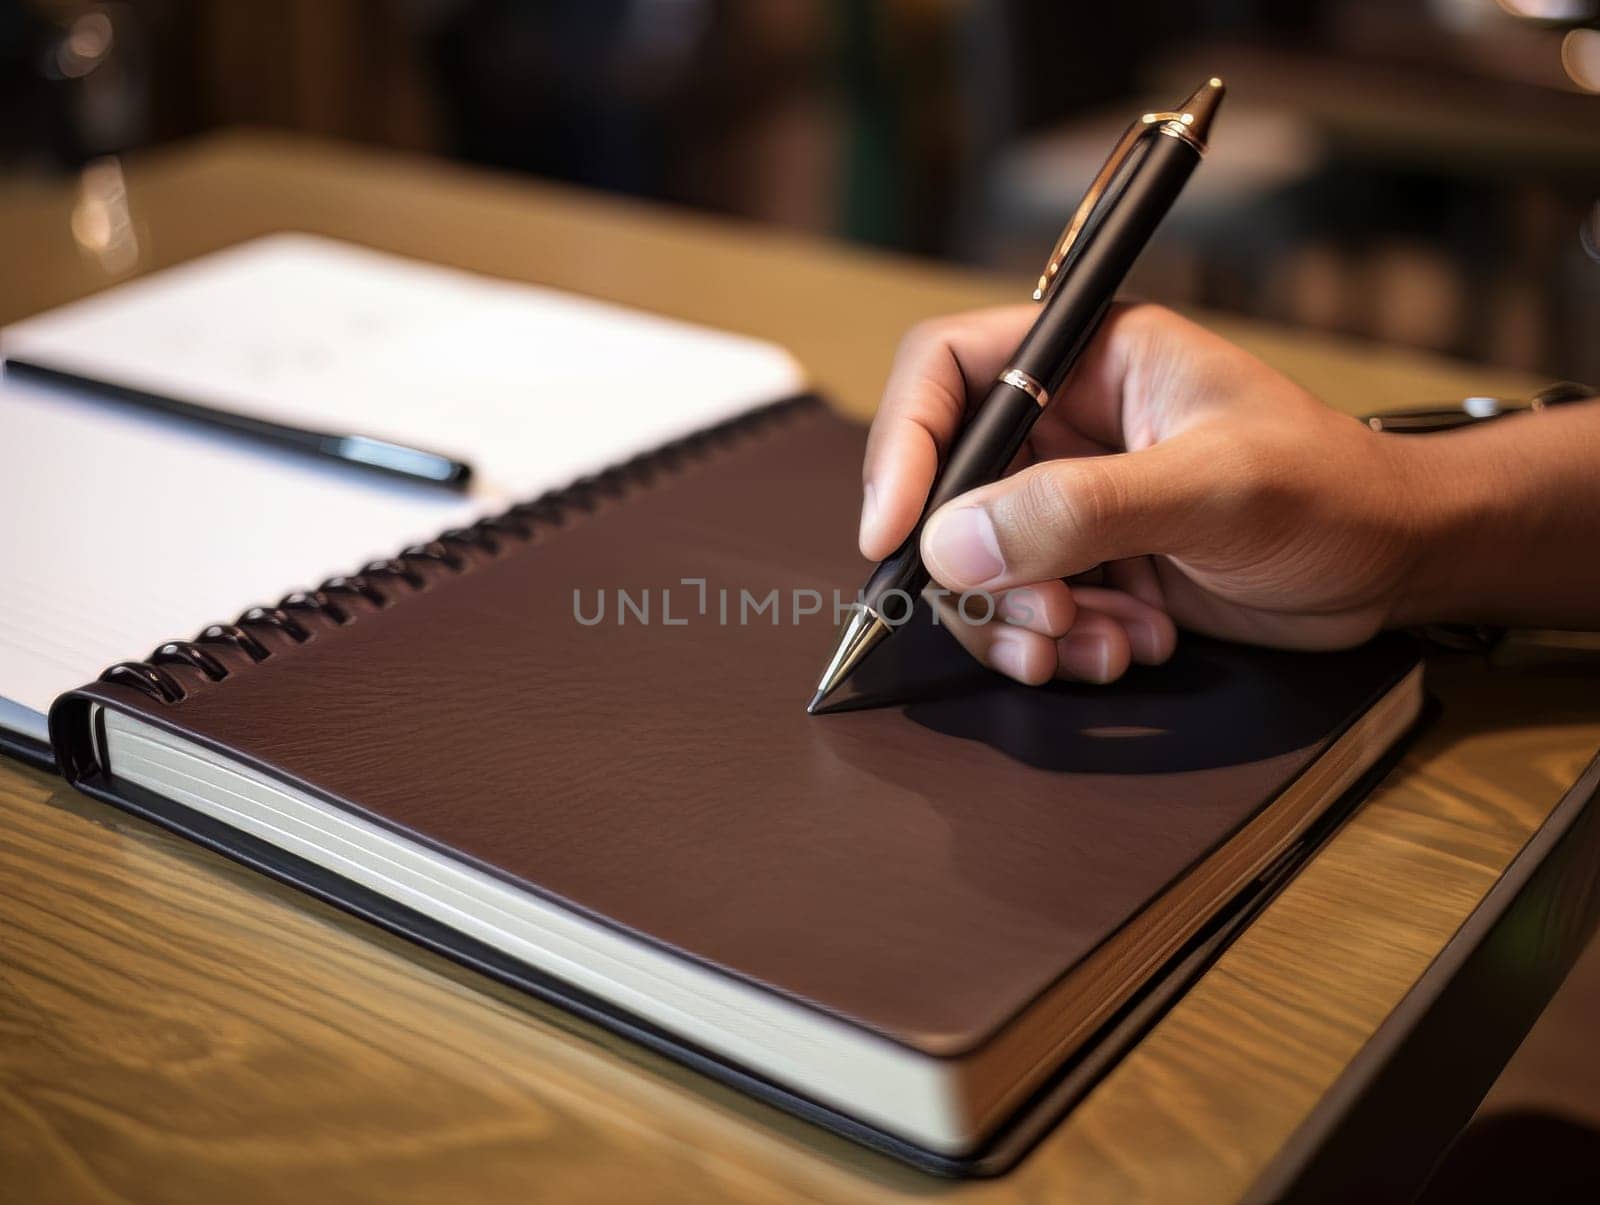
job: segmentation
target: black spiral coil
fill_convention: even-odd
[[[188,674],[191,685],[226,680],[237,668],[269,659],[281,649],[306,643],[325,631],[347,626],[365,613],[385,609],[405,594],[420,592],[536,539],[542,529],[561,528],[578,512],[588,514],[667,473],[676,472],[713,451],[783,421],[803,407],[819,404],[808,394],[769,405],[672,442],[609,469],[460,528],[447,530],[430,542],[410,546],[391,559],[371,562],[354,574],[332,577],[313,590],[291,592],[272,606],[252,606],[230,623],[209,625],[193,639],[164,642],[144,660],[116,663],[99,675],[102,682],[131,687],[162,703],[180,703],[190,692],[180,674]]]

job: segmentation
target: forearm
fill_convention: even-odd
[[[1403,585],[1393,618],[1401,624],[1454,621],[1565,628],[1600,628],[1600,401],[1572,405],[1439,435],[1392,437],[1406,442],[1399,458],[1408,469],[1405,495],[1418,518],[1416,568]]]

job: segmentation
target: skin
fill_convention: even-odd
[[[1381,435],[1341,414],[1241,349],[1160,306],[1118,305],[1031,434],[1010,475],[941,507],[923,528],[922,555],[937,585],[953,592],[985,590],[1001,600],[994,622],[966,624],[946,599],[942,618],[976,657],[1013,678],[1036,685],[1056,677],[1108,683],[1134,664],[1158,664],[1172,655],[1180,628],[1257,644],[1323,650],[1357,644],[1385,627],[1449,620],[1575,628],[1600,626],[1600,404],[1583,403],[1428,437]],[[888,555],[912,530],[968,401],[993,380],[1037,313],[1032,306],[977,311],[921,324],[901,343],[867,447],[860,548],[874,562]]]

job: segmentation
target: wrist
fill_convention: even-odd
[[[1512,483],[1503,479],[1503,469],[1490,454],[1479,431],[1430,435],[1382,435],[1401,486],[1397,503],[1407,524],[1408,565],[1396,587],[1389,614],[1390,627],[1474,619],[1485,555],[1497,547],[1504,548],[1506,522],[1515,511]]]
[[[1401,462],[1408,509],[1415,516],[1414,567],[1404,578],[1390,614],[1390,623],[1468,622],[1504,625],[1592,626],[1600,610],[1600,561],[1591,551],[1600,545],[1600,507],[1595,507],[1595,466],[1600,460],[1600,406],[1581,403],[1434,435],[1393,436],[1395,458]]]

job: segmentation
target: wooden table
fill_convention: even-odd
[[[21,1201],[730,1200],[1212,1201],[1272,1193],[1308,1168],[1392,1137],[1414,1152],[1461,1120],[1581,942],[1593,917],[1551,875],[1572,863],[1589,822],[1577,796],[1547,822],[1600,743],[1600,700],[1580,655],[1526,644],[1494,666],[1466,654],[1437,658],[1430,671],[1443,713],[1371,798],[1160,1023],[1012,1175],[963,1185],[935,1181],[800,1124],[11,763],[0,763],[0,1197]],[[899,333],[921,317],[1018,297],[1022,285],[430,163],[249,134],[135,160],[127,187],[143,271],[275,229],[305,229],[486,272],[553,284],[775,339],[790,346],[844,409],[869,414]],[[1342,407],[1358,409],[1528,385],[1521,379],[1399,352],[1217,321],[1216,325]],[[0,244],[5,247],[2,322],[110,284],[103,262],[73,241],[71,188],[0,186]],[[1467,1024],[1437,1081],[1462,1080],[1446,1102],[1418,1095],[1414,1063],[1451,1038],[1436,1019]]]

